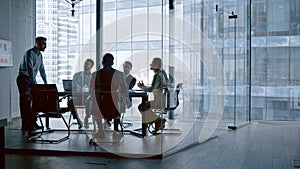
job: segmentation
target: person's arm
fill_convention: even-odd
[[[151,85],[148,89],[149,90],[153,91],[153,90],[158,88],[159,84],[160,84],[161,78],[159,75],[160,74],[155,74]]]
[[[150,92],[154,91],[152,90],[157,88],[158,88],[158,87],[160,83],[160,76],[157,74],[155,74],[152,81],[151,86],[138,86],[145,91]]]
[[[122,94],[124,95],[128,95],[128,84],[126,82],[126,78],[123,73],[119,73],[120,75],[120,79],[119,77],[120,81],[119,83],[120,85],[120,89]]]
[[[89,88],[89,93],[91,94],[95,91],[95,87],[96,75],[97,72],[93,72],[92,75]]]
[[[79,90],[80,89],[79,86],[78,82],[79,83],[78,81],[80,77],[80,72],[78,72],[73,75],[72,86],[72,90],[75,91]]]
[[[35,55],[30,49],[29,51],[28,51],[24,54],[24,58],[26,61],[26,66],[27,72],[33,83],[34,81],[35,85],[37,83],[35,78],[33,74],[34,69],[33,71],[33,69],[35,64],[35,59],[34,61]]]
[[[41,56],[41,65],[39,70],[42,78],[44,82],[44,84],[47,84],[47,81],[46,74],[43,62],[43,58]]]
[[[133,77],[129,85],[129,89],[131,89],[135,86],[136,82],[136,78]]]
[[[126,81],[126,78],[123,73],[120,73],[121,78],[120,79],[120,89],[121,91],[124,104],[126,104],[126,107],[129,108],[133,105],[132,104],[129,97],[128,89],[128,85]]]

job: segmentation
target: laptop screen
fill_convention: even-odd
[[[63,82],[63,87],[65,91],[72,91],[72,80],[62,80]]]

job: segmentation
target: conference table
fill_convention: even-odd
[[[58,92],[59,96],[64,98],[68,98],[76,96],[81,96],[81,98],[87,98],[85,97],[89,96],[89,92],[81,91],[71,92],[73,91],[61,91],[63,92]],[[129,90],[129,97],[134,98],[141,98],[142,103],[148,101],[148,93],[142,90]],[[141,128],[136,129],[132,130],[128,130],[129,133],[136,136],[141,137],[142,137],[146,136],[147,130],[147,124],[142,121],[142,125]],[[49,122],[46,118],[46,127],[49,127]],[[84,102],[83,100],[82,102],[83,104],[80,106],[84,106]]]
[[[129,97],[140,97],[142,99],[142,103],[148,101],[148,93],[142,90],[129,90]],[[142,122],[142,127],[137,129],[131,130],[129,130],[130,134],[140,137],[142,137],[146,136],[147,130],[147,124],[143,122],[143,119]]]

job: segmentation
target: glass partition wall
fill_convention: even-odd
[[[243,1],[217,1],[217,5],[215,11],[217,11],[215,16],[216,20],[215,25],[216,29],[215,33],[211,33],[211,37],[215,43],[216,48],[222,57],[222,61],[224,68],[224,84],[226,87],[226,92],[225,104],[222,121],[226,123],[229,122],[229,127],[232,126],[234,128],[243,124],[249,120],[249,112],[250,100],[249,96],[250,90],[249,91],[250,83],[250,68],[249,70],[250,61],[250,0],[245,0]]]
[[[186,95],[188,104],[183,103],[183,117],[189,117],[205,122],[216,104],[213,99],[215,94],[215,90],[220,90],[217,95],[222,95],[221,101],[217,107],[221,110],[218,110],[221,116],[221,122],[227,125],[231,125],[236,126],[247,122],[249,118],[249,86],[250,82],[249,77],[250,49],[249,35],[250,29],[249,18],[250,6],[248,1],[211,1],[200,0],[196,1],[178,1],[174,2],[174,9],[170,10],[170,5],[168,1],[103,1],[103,26],[103,47],[104,51],[108,50],[117,56],[116,64],[120,70],[124,60],[129,60],[133,62],[134,67],[133,72],[138,79],[143,79],[146,83],[150,84],[153,76],[153,72],[149,70],[149,65],[153,57],[161,57],[164,62],[164,68],[170,75],[175,84],[181,81],[185,84]],[[238,18],[231,19],[232,11]],[[216,4],[219,9],[216,9]]]
[[[299,15],[300,2],[295,0],[282,1],[278,0],[182,0],[171,1],[163,0],[84,0],[75,6],[75,16],[71,16],[71,6],[64,1],[47,1],[37,0],[37,35],[48,37],[48,45],[44,55],[45,66],[49,79],[49,83],[56,83],[62,91],[61,79],[71,79],[74,73],[83,70],[84,59],[91,58],[96,62],[93,71],[101,67],[101,58],[104,53],[109,52],[115,56],[114,68],[122,71],[123,61],[131,61],[133,65],[132,73],[138,81],[143,80],[145,84],[150,84],[154,73],[150,69],[150,63],[155,56],[163,60],[163,68],[168,74],[173,86],[183,83],[179,96],[179,107],[166,115],[168,127],[181,128],[181,135],[157,136],[159,147],[156,152],[150,151],[146,153],[166,154],[212,138],[218,134],[218,128],[236,127],[252,120],[299,120],[300,94],[299,84],[300,78],[297,67],[300,63],[299,56]],[[137,107],[142,101],[134,97],[132,108],[128,109],[124,119],[134,124],[133,128],[139,127],[141,115]],[[96,2],[100,2],[99,14],[101,29],[96,30]],[[148,137],[142,140],[144,144],[150,145]],[[101,36],[96,46],[97,35]],[[148,99],[153,99],[151,92]]]
[[[103,20],[101,44],[103,53],[110,52],[116,57],[115,68],[122,70],[122,65],[125,60],[131,61],[133,65],[132,73],[138,80],[142,80],[150,86],[154,74],[150,69],[150,63],[155,56],[163,59],[163,68],[169,75],[171,86],[175,86],[179,83],[183,83],[179,98],[179,107],[167,115],[169,126],[180,129],[182,134],[160,137],[160,153],[167,154],[198,143],[206,141],[215,136],[220,123],[237,125],[237,118],[239,123],[247,121],[246,116],[248,111],[247,78],[247,53],[246,49],[247,25],[247,13],[240,12],[243,17],[237,23],[241,28],[237,34],[231,30],[236,30],[232,21],[223,20],[231,14],[218,13],[215,8],[216,1],[174,1],[174,9],[170,9],[169,1],[143,1],[103,1]],[[140,120],[141,115],[137,108],[141,100],[134,100],[132,108],[126,112],[135,125]],[[236,3],[222,3],[223,8],[236,9]],[[237,96],[238,85],[233,86],[238,76],[241,82],[239,88],[244,92]],[[149,92],[149,100],[153,99],[153,95]],[[223,110],[228,110],[225,117]],[[238,55],[238,62],[234,63]],[[221,26],[217,30],[216,25]],[[234,46],[237,42],[240,46]],[[238,51],[237,55],[232,51]],[[237,69],[234,64],[239,65]],[[240,5],[241,9],[245,4]],[[239,100],[234,102],[231,100]]]
[[[183,84],[179,94],[179,105],[177,109],[169,112],[163,117],[168,119],[166,127],[180,129],[180,134],[163,134],[155,136],[155,143],[152,135],[139,140],[137,144],[143,144],[142,149],[110,149],[113,147],[101,146],[112,153],[140,154],[142,158],[146,155],[161,154],[165,155],[195,144],[206,141],[217,136],[217,130],[231,125],[236,126],[247,121],[249,109],[248,80],[249,75],[247,70],[249,62],[248,46],[248,2],[234,1],[200,0],[186,1],[178,0],[170,4],[165,0],[100,0],[99,16],[102,27],[96,31],[97,17],[95,0],[84,0],[75,6],[75,16],[71,16],[70,7],[66,2],[61,0],[54,6],[57,10],[53,15],[57,18],[53,20],[57,34],[53,33],[53,40],[56,44],[48,47],[45,55],[55,54],[57,58],[50,58],[57,62],[57,74],[51,83],[56,83],[61,90],[61,79],[72,79],[73,74],[83,70],[84,59],[91,58],[96,62],[93,71],[101,67],[101,58],[104,53],[109,52],[115,56],[114,68],[122,71],[123,61],[131,61],[133,65],[131,74],[144,83],[150,85],[154,74],[150,69],[150,64],[153,58],[158,57],[163,60],[163,68],[169,75],[171,86],[175,86],[179,83]],[[124,117],[126,121],[133,123],[132,129],[140,127],[141,123],[141,115],[137,108],[141,100],[133,97],[133,106],[127,110]],[[233,12],[238,16],[235,20],[229,19]],[[125,136],[122,144],[131,145]],[[45,31],[40,33],[37,28],[37,35],[44,35]],[[149,92],[149,100],[153,99],[153,95]],[[101,40],[96,44],[98,34]],[[101,52],[97,54],[98,47]],[[52,38],[52,33],[47,35]],[[136,85],[133,89],[139,89]],[[217,4],[219,9],[215,10]]]

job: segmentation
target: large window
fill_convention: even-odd
[[[296,56],[299,51],[299,47],[300,35],[299,30],[300,16],[299,12],[300,2],[296,0],[281,1],[279,0],[268,0],[266,1],[253,1],[252,10],[252,61],[251,73],[252,87],[252,104],[251,109],[252,115],[252,119],[257,120],[299,120],[300,114],[300,109],[298,104],[299,86],[299,80],[300,72],[295,70],[295,66],[300,63],[300,58]]]
[[[36,29],[37,35],[48,37],[48,46],[44,54],[49,83],[56,83],[60,88],[62,79],[71,79],[74,73],[83,69],[83,63],[86,58],[93,58],[96,62],[96,31],[102,31],[101,52],[111,52],[116,58],[114,67],[122,71],[123,61],[128,60],[133,63],[133,74],[139,80],[150,83],[153,72],[149,70],[149,65],[153,57],[161,57],[164,62],[164,68],[174,79],[174,83],[185,82],[185,91],[182,100],[183,109],[177,116],[183,118],[195,117],[206,120],[215,106],[214,99],[217,90],[224,100],[221,104],[222,122],[239,124],[248,121],[250,111],[253,120],[299,120],[300,114],[299,100],[300,92],[300,73],[297,68],[300,63],[299,55],[300,49],[300,2],[296,0],[253,0],[251,6],[251,31],[250,27],[250,6],[249,1],[192,0],[176,1],[174,10],[169,10],[169,1],[163,0],[103,0],[103,11],[101,11],[103,26],[101,30],[96,30],[96,5],[94,0],[84,0],[75,6],[75,17],[70,16],[71,6],[64,1],[46,1],[38,0],[36,4],[37,14]],[[237,15],[237,19],[228,19],[232,12]],[[215,10],[217,3],[219,10]]]

